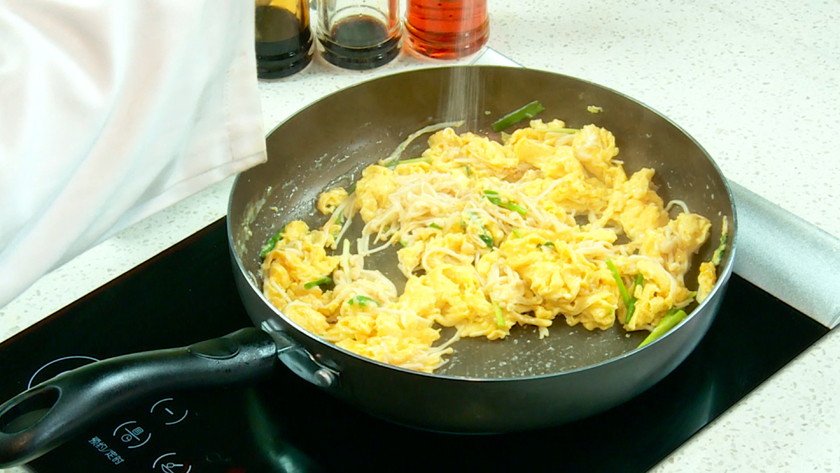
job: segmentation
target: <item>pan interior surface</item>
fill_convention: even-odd
[[[231,199],[228,217],[234,248],[256,291],[261,291],[259,252],[262,244],[288,222],[299,218],[315,228],[327,219],[314,208],[319,194],[338,185],[347,186],[359,179],[362,169],[389,155],[408,135],[425,126],[460,118],[468,119],[466,125],[455,130],[460,133],[470,131],[499,138],[490,128],[493,121],[529,102],[539,100],[546,110],[536,117],[547,121],[558,117],[574,128],[592,123],[612,131],[628,176],[645,166],[656,169],[654,183],[665,203],[675,198],[684,201],[692,211],[712,220],[712,231],[708,241],[694,258],[685,280],[689,289],[695,289],[699,263],[710,259],[720,237],[722,216],[734,221],[734,210],[726,183],[712,160],[690,136],[654,111],[618,93],[584,81],[552,73],[516,68],[472,66],[428,69],[383,77],[336,93],[310,105],[276,128],[267,138],[269,161],[239,175]],[[570,327],[558,316],[547,337],[539,339],[536,328],[515,326],[507,339],[491,341],[484,338],[458,340],[448,363],[434,372],[442,375],[482,379],[522,378],[560,373],[595,365],[632,351],[649,332],[627,333],[617,325],[605,331],[588,331],[581,326]],[[447,98],[464,77],[478,90],[470,117],[446,116]],[[400,288],[406,280],[396,268],[396,249],[366,258],[365,267],[379,269]],[[416,156],[426,147],[428,135],[416,139],[403,155]],[[441,342],[452,336],[452,329],[441,329]],[[595,115],[587,109],[594,104],[604,111]],[[721,266],[729,264],[730,254],[726,254]],[[356,225],[356,235],[360,234],[361,225]]]

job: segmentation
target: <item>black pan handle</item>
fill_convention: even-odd
[[[112,358],[84,366],[61,374],[22,393],[0,406],[0,468],[28,462],[56,447],[117,409],[144,397],[169,393],[176,390],[224,385],[258,380],[270,376],[277,360],[277,349],[271,335],[255,328],[246,328],[220,338],[205,341],[181,348],[151,351]]]

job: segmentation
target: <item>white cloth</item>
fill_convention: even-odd
[[[254,51],[254,2],[239,0],[0,0],[0,308],[47,272],[123,228],[199,190],[266,160]]]

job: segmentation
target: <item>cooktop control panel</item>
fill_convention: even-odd
[[[224,448],[227,433],[223,422],[201,414],[201,410],[192,408],[190,404],[201,405],[200,400],[188,394],[182,393],[148,400],[114,415],[60,448],[64,453],[89,466],[92,471],[101,471],[110,466],[119,466],[113,471],[153,471],[167,473],[188,473],[193,471],[220,472],[232,473],[245,470],[233,466],[232,452]],[[25,385],[29,388],[60,374],[99,360],[95,357],[84,355],[66,355],[47,362],[32,373]],[[209,429],[218,429],[219,435],[215,436],[197,435]]]

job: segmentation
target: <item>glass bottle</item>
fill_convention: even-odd
[[[343,68],[358,70],[372,69],[384,65],[398,56],[402,45],[400,0],[317,0],[318,17],[315,30],[321,54],[328,62]]]
[[[258,78],[273,79],[289,76],[302,70],[312,61],[314,46],[310,28],[308,0],[256,0],[255,17],[255,32]]]
[[[487,43],[489,36],[489,19],[487,11],[487,0],[408,0],[407,12],[405,21],[407,46],[412,50],[424,56],[437,59],[454,59],[471,55],[477,52]]]

